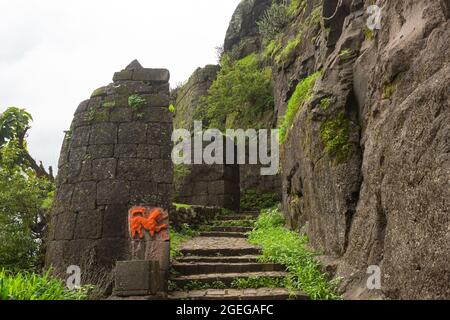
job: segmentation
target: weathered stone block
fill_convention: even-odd
[[[193,191],[195,195],[207,195],[208,193],[208,182],[198,181],[200,182],[195,182],[194,185]]]
[[[136,158],[137,156],[137,152],[138,146],[135,144],[117,144],[115,147],[114,157],[119,158],[124,158],[122,159],[129,158]]]
[[[124,144],[138,144],[146,142],[146,136],[147,126],[145,123],[137,122],[133,122],[127,123],[120,124],[119,129],[119,143]]]
[[[72,203],[71,208],[75,211],[83,211],[94,210],[96,207],[96,182],[83,182],[77,184],[74,191],[71,203]]]
[[[100,123],[92,126],[90,138],[90,141],[89,139],[91,145],[108,144],[113,144],[117,143],[117,125],[112,123]]]
[[[81,102],[76,110],[75,115],[83,112],[86,112],[88,108],[89,100],[84,100],[86,101]]]
[[[116,108],[112,110],[111,109],[110,120],[112,122],[128,122],[132,121],[133,114],[133,110],[132,109],[127,107],[128,108],[123,107],[125,108]]]
[[[67,213],[63,213],[59,215],[58,216],[56,220],[55,235],[55,239],[58,240],[71,240],[74,238],[74,234],[75,226],[77,216],[74,212],[71,212]]]
[[[132,181],[131,184],[130,197],[130,201],[134,204],[138,205],[139,204],[152,204],[152,200],[153,200],[152,196],[157,192],[157,184],[152,182],[146,181]]]
[[[151,161],[151,167],[150,165],[151,170],[147,172],[151,172],[152,181],[159,183],[172,183],[173,177],[173,165],[172,161],[168,160],[156,159]]]
[[[171,123],[153,123],[147,127],[147,142],[148,144],[157,145],[172,145],[171,136],[172,136],[173,128]]]
[[[122,70],[124,71],[117,72],[114,74],[113,79],[114,82],[120,81],[133,80],[133,71],[131,70]]]
[[[91,160],[99,159],[104,158],[110,158],[114,156],[114,145],[112,144],[108,144],[104,145],[92,145],[88,147],[88,149],[87,153]]]
[[[87,152],[87,147],[77,147],[79,148],[74,148],[70,149],[69,156],[69,162],[78,162],[82,161],[85,157]]]
[[[104,266],[112,270],[114,267],[117,261],[126,260],[130,260],[130,252],[129,243],[128,239],[116,238],[110,239],[104,238],[95,242],[96,262],[100,265]]]
[[[141,69],[139,70],[134,70],[133,73],[132,79],[136,81],[161,82],[168,82],[170,78],[170,74],[168,70],[164,69]]]
[[[148,181],[151,174],[153,170],[159,170],[153,166],[152,160],[144,159],[126,159],[124,160],[119,160],[118,168],[117,172],[118,178],[125,180],[132,181]]]
[[[78,213],[77,218],[74,239],[99,239],[102,234],[103,212],[100,210],[94,210],[90,211],[82,212]]]
[[[142,144],[137,147],[137,156],[138,158],[149,159],[157,159],[161,157],[161,154],[160,147],[156,145],[155,145]]]
[[[128,181],[112,180],[106,180],[98,183],[97,188],[97,204],[120,204],[127,203],[129,195],[130,188],[130,184]]]
[[[169,107],[147,107],[147,108],[141,110],[141,115],[139,120],[146,122],[167,123],[172,123],[173,121],[173,113],[167,108]]]
[[[118,296],[138,296],[155,295],[159,292],[161,287],[160,270],[159,263],[156,261],[118,261],[116,265],[115,274],[116,273],[114,294]]]
[[[104,214],[103,223],[103,238],[116,238],[125,239],[129,237],[128,228],[128,207],[127,203],[122,205],[108,205],[105,210]]]
[[[151,241],[146,241],[134,240],[131,244],[131,254],[133,259],[139,260],[154,261],[158,261],[161,270],[165,270],[166,271],[170,269],[170,242],[157,240]],[[164,238],[169,239],[168,235],[168,231],[165,231]],[[161,234],[160,237],[161,240]]]
[[[106,93],[107,87],[102,87],[100,88],[99,88],[95,90],[94,91],[91,96],[91,98],[99,97],[102,96],[106,96]]]
[[[172,158],[172,153],[173,147],[172,142],[170,145],[162,146],[160,148],[160,158],[164,160],[171,160]]]
[[[96,180],[106,180],[115,178],[116,167],[117,165],[117,160],[113,158],[109,158],[111,159],[101,159],[93,160],[92,163],[92,178]]]
[[[54,215],[62,213],[70,209],[70,206],[73,193],[75,188],[73,184],[60,184],[57,189],[55,198],[52,210],[52,212]]]
[[[142,98],[146,100],[145,106],[150,107],[162,107],[166,108],[169,106],[170,102],[169,94],[167,93],[158,93],[156,94],[145,94],[141,95]]]
[[[218,195],[225,194],[226,192],[226,182],[222,180],[218,180],[220,181],[214,181],[209,183],[208,186],[208,193],[214,195]]]
[[[87,127],[79,127],[74,129],[70,141],[71,142],[70,146],[73,148],[85,146],[87,146],[89,142],[90,128],[86,126]]]

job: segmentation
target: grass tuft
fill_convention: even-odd
[[[91,286],[85,286],[77,290],[69,291],[61,280],[50,277],[49,272],[41,276],[36,274],[22,272],[14,274],[0,269],[0,300],[84,300],[88,299],[88,294],[94,288]]]
[[[263,248],[262,262],[267,262],[283,264],[292,275],[285,286],[291,290],[300,290],[308,294],[311,299],[317,300],[340,299],[336,292],[335,283],[329,282],[325,274],[320,271],[320,267],[318,263],[315,259],[315,254],[310,251],[306,248],[308,241],[307,237],[288,230],[284,226],[284,218],[278,209],[274,208],[263,211],[259,218],[255,224],[255,230],[250,233],[250,242]]]
[[[295,90],[288,103],[288,107],[280,128],[280,144],[283,144],[287,136],[288,131],[291,127],[298,112],[303,105],[307,101],[311,98],[313,89],[317,79],[323,74],[319,71],[302,80],[297,86]]]

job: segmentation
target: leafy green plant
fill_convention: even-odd
[[[365,40],[370,41],[374,40],[375,36],[374,31],[370,29],[366,26],[365,26],[363,30],[363,32]]]
[[[322,123],[320,130],[320,135],[326,151],[329,156],[335,158],[335,163],[339,164],[345,161],[351,154],[353,150],[353,146],[349,139],[349,134],[350,122],[346,116],[342,111],[335,119],[328,120]]]
[[[241,210],[252,210],[259,211],[263,209],[273,207],[278,201],[278,196],[274,193],[263,193],[256,189],[245,189],[241,194],[241,200],[240,204]]]
[[[287,12],[288,16],[292,18],[299,14],[302,11],[300,10],[304,10],[306,6],[306,1],[304,0],[291,0],[287,9]]]
[[[331,105],[335,102],[335,98],[333,97],[326,97],[322,99],[321,100],[319,105],[321,110],[328,110]]]
[[[173,204],[177,210],[184,209],[192,209],[192,205],[184,204],[173,203]]]
[[[297,86],[288,103],[287,110],[280,127],[280,133],[279,137],[280,141],[280,144],[284,143],[287,136],[288,131],[291,127],[298,112],[305,102],[309,100],[311,97],[316,80],[323,74],[319,71],[309,76],[301,81]]]
[[[10,108],[0,116],[0,139],[1,143],[0,148],[0,267],[15,271],[26,270],[37,270],[43,267],[45,251],[44,241],[48,217],[48,212],[54,193],[54,185],[43,169],[36,168],[36,164],[27,151],[25,136],[32,116],[22,110],[15,108]]]
[[[384,82],[384,86],[382,98],[385,99],[391,99],[393,95],[397,89],[398,85],[400,82],[403,76],[403,74],[401,73],[397,75],[396,75],[392,81],[386,81]]]
[[[226,53],[221,60],[222,68],[209,90],[207,96],[202,98],[199,104],[201,107],[197,108],[194,118],[204,120],[209,128],[217,128],[222,130],[238,126],[242,128],[250,127],[255,128],[259,120],[262,119],[267,112],[273,112],[274,100],[272,90],[272,75],[271,68],[261,68],[259,58],[254,54],[248,56],[238,61],[233,61]]]
[[[308,240],[306,236],[302,236],[284,228],[284,219],[281,213],[278,209],[274,208],[263,211],[255,225],[256,228],[250,234],[249,238],[251,243],[261,246],[264,251],[260,261],[267,262],[278,263],[284,265],[291,274],[285,286],[291,289],[303,291],[309,295],[311,299],[339,299],[335,289],[336,283],[327,281],[327,276],[320,271],[320,267],[315,258],[315,254],[307,249]]]
[[[274,1],[271,6],[265,12],[262,17],[257,23],[260,33],[265,41],[270,41],[274,39],[284,28],[288,24],[289,20],[288,11],[288,2],[285,0],[279,1],[281,2]]]
[[[41,276],[36,274],[22,272],[14,274],[6,271],[4,269],[0,271],[0,300],[83,300],[88,299],[89,293],[94,288],[91,286],[85,286],[77,290],[69,291],[61,280],[50,277],[49,272]]]
[[[301,42],[302,33],[300,30],[299,32],[295,38],[290,40],[283,49],[275,58],[275,62],[279,65],[285,66],[292,58],[293,54],[300,44]]]
[[[130,95],[128,99],[128,104],[131,108],[135,110],[139,110],[141,107],[145,105],[146,101],[145,99],[138,95]]]
[[[176,109],[174,105],[172,103],[169,107],[169,111],[172,113],[175,113],[176,111]]]

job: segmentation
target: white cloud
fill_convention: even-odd
[[[110,83],[114,72],[122,69],[136,57],[144,67],[164,67],[171,71],[171,85],[186,80],[197,67],[216,62],[215,47],[222,44],[230,18],[240,0],[129,0],[77,0],[0,0],[0,20],[2,24],[0,31],[0,111],[11,105],[26,107],[35,117],[29,140],[30,150],[34,157],[48,165],[56,166],[64,131],[70,126],[73,113],[79,102],[89,97],[94,89]]]

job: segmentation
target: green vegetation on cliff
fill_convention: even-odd
[[[262,262],[267,262],[284,264],[292,275],[288,280],[287,287],[293,290],[301,290],[308,294],[313,299],[340,299],[335,290],[335,284],[328,281],[326,275],[321,272],[319,264],[315,259],[315,254],[307,249],[308,240],[306,236],[301,236],[294,232],[287,230],[284,226],[284,219],[280,211],[274,208],[262,212],[255,225],[255,229],[250,234],[250,242],[263,248]]]
[[[227,128],[234,128],[239,127],[244,129],[250,127],[254,128],[264,121],[266,114],[273,112],[274,101],[272,93],[272,73],[270,68],[262,67],[257,55],[253,54],[240,60],[234,61],[227,55],[223,56],[221,62],[222,68],[209,90],[207,96],[202,98],[201,103],[203,107],[197,109],[195,118],[205,120],[210,128],[217,128],[223,130]]]
[[[329,156],[335,159],[335,163],[339,164],[345,161],[351,154],[353,150],[353,146],[349,140],[349,136],[350,122],[345,113],[341,112],[335,119],[331,119],[326,121],[322,123],[320,130],[320,135],[325,147],[325,150]]]
[[[319,71],[302,80],[297,86],[288,103],[287,110],[280,127],[280,144],[284,143],[287,136],[289,130],[292,126],[296,116],[298,112],[304,104],[306,102],[311,98],[312,93],[316,80],[321,76],[321,72]]]

